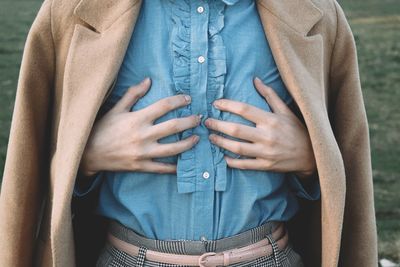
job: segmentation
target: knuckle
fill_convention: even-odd
[[[165,153],[168,155],[173,155],[177,153],[176,151],[176,147],[174,146],[169,146],[165,149]]]
[[[275,146],[277,143],[278,139],[277,135],[273,133],[270,133],[266,136],[266,140],[269,146]]]
[[[139,145],[148,138],[148,132],[146,131],[141,131],[140,133],[138,132],[134,132],[131,137],[132,143],[136,148]],[[132,128],[134,128],[133,126]]]
[[[274,149],[270,149],[269,151],[264,153],[263,159],[267,161],[268,161],[269,166],[271,166],[277,163],[279,155],[279,153],[277,153]]]
[[[150,131],[144,130],[146,131],[143,131],[139,134],[137,136],[137,140],[142,142],[145,141],[151,140],[153,137],[153,133]]]
[[[246,170],[247,168],[247,166],[245,165],[240,165],[236,168],[238,168],[242,170]]]
[[[141,109],[140,114],[141,115],[137,114],[138,115],[136,119],[135,128],[136,131],[138,127],[148,126],[151,121],[152,123],[153,119],[149,112],[144,111],[146,110],[142,110]],[[136,112],[138,112],[137,110]]]
[[[190,137],[186,139],[183,145],[182,149],[185,150],[186,150],[192,147],[194,144],[193,139],[194,141],[194,139]]]
[[[176,171],[176,167],[173,165],[171,165],[167,164],[169,165],[164,165],[164,167],[162,171],[164,172],[162,173],[174,173]]]
[[[189,117],[191,125],[193,126],[197,125],[200,120],[198,117],[199,116],[193,115],[193,117],[192,115],[190,119]]]
[[[139,166],[142,165],[137,163],[139,162],[135,161],[130,161],[129,166],[129,170],[132,171],[136,171],[140,170]]]
[[[161,108],[161,109],[166,110],[167,110],[171,109],[172,103],[170,102],[172,102],[170,98],[168,98],[160,100],[159,104]]]
[[[276,167],[277,162],[276,158],[272,158],[266,161],[266,165],[268,169],[274,169],[275,165]]]
[[[177,120],[171,120],[169,124],[170,130],[174,132],[179,132],[180,130],[180,124],[179,122],[181,121]]]
[[[249,112],[249,106],[245,104],[242,104],[242,103],[238,105],[238,111],[240,114],[244,114],[248,112]]]
[[[130,86],[129,86],[127,90],[127,92],[131,92],[136,91],[136,90],[139,86],[139,84],[134,84]]]
[[[127,93],[133,95],[131,96],[137,97],[141,96],[143,94],[142,90],[138,90],[142,87],[139,85],[133,85],[128,88]]]
[[[232,151],[238,154],[243,154],[244,151],[242,150],[244,149],[242,145],[238,144],[239,145],[235,145],[233,148],[234,151]]]
[[[158,174],[169,173],[170,171],[168,167],[166,166],[161,166],[160,169],[157,170],[157,172]]]
[[[279,138],[277,134],[272,134],[270,137],[270,143],[272,146],[276,146],[278,144],[279,140]]]
[[[138,92],[135,87],[129,87],[131,88],[127,88],[129,89],[125,92],[120,100],[125,97],[137,99],[139,94],[138,93]]]
[[[269,121],[270,122],[270,126],[276,128],[278,127],[280,123],[279,119],[275,116],[272,116]]]
[[[141,160],[142,158],[143,160],[144,155],[143,151],[140,151],[142,150],[135,148],[137,149],[132,149],[131,155],[130,156],[130,160],[131,158],[132,162],[136,162]]]
[[[231,134],[235,136],[238,136],[240,134],[241,130],[239,126],[233,125],[231,128]]]

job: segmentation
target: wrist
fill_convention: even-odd
[[[87,159],[87,156],[84,154],[82,157],[78,170],[79,177],[80,176],[84,176],[82,177],[90,178],[94,176],[98,173],[98,171],[92,170],[89,166]]]
[[[294,172],[294,173],[302,185],[307,188],[312,182],[314,179],[312,178],[314,178],[317,171],[316,167],[315,169],[307,171],[302,171]]]
[[[314,175],[317,171],[317,165],[315,161],[315,160],[314,156],[312,159],[308,160],[308,163],[305,169],[295,171],[294,174],[298,176],[300,178],[304,180],[308,180],[312,177],[314,176]]]
[[[305,180],[309,180],[312,177],[315,172],[315,170],[311,170],[313,171],[299,171],[294,173],[295,175],[301,179],[307,181]]]
[[[92,177],[93,177],[99,172],[94,171],[90,171],[86,170],[83,168],[79,167],[78,170],[78,175],[79,177],[83,177],[89,179]]]

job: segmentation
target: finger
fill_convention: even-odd
[[[180,94],[178,95],[170,96],[162,99],[138,111],[142,113],[146,120],[153,121],[170,111],[186,105],[190,103],[191,99],[189,95]]]
[[[218,146],[237,154],[245,156],[255,157],[259,156],[260,153],[255,144],[251,143],[242,142],[233,140],[220,136],[214,134],[210,134],[209,137],[212,143],[216,144]]]
[[[264,162],[262,160],[258,159],[240,159],[232,158],[228,156],[226,156],[224,157],[226,161],[228,166],[232,168],[242,169],[247,170],[245,169],[258,170],[265,170]]]
[[[292,114],[292,112],[285,102],[283,102],[276,92],[270,87],[264,84],[262,80],[257,77],[254,79],[254,83],[255,87],[258,91],[266,100],[270,106],[273,111],[273,112],[277,113],[288,114]]]
[[[158,140],[159,139],[166,136],[183,131],[187,129],[195,127],[199,125],[201,117],[201,115],[191,115],[191,116],[173,119],[160,123],[151,126],[149,130],[150,131],[149,135],[153,138]]]
[[[110,111],[111,112],[126,112],[130,110],[132,106],[132,105],[136,103],[140,97],[144,96],[145,94],[148,90],[150,88],[151,82],[150,78],[147,77],[138,84],[132,86],[126,91],[122,97],[115,105]]]
[[[207,118],[209,119],[205,120],[205,125],[209,128],[216,131],[224,133],[231,136],[250,141],[257,141],[261,140],[261,137],[259,137],[259,129],[249,126],[237,123],[219,120],[211,118]]]
[[[149,151],[149,155],[151,158],[158,157],[165,157],[179,154],[189,149],[195,145],[199,140],[199,138],[197,135],[193,135],[187,138],[176,142],[165,144],[160,144],[156,146],[151,150]]]
[[[227,99],[219,99],[215,101],[214,100],[213,104],[215,107],[221,110],[231,112],[241,116],[246,119],[255,123],[259,123],[265,119],[265,117],[270,115],[270,113],[252,105],[243,102]]]
[[[141,166],[140,172],[141,171],[151,172],[160,173],[176,173],[176,164],[172,164],[160,162],[158,162],[151,160],[147,160],[140,162]]]

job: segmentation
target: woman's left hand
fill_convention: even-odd
[[[255,127],[245,125],[237,123],[208,118],[205,122],[206,126],[209,128],[240,139],[245,140],[244,142],[232,140],[215,134],[210,134],[209,139],[216,145],[240,155],[251,157],[250,159],[237,159],[225,156],[228,166],[235,168],[244,169],[265,170],[279,172],[293,172],[302,178],[309,176],[315,172],[316,166],[314,155],[307,129],[303,124],[284,102],[278,96],[273,89],[264,84],[260,79],[256,78],[254,82],[255,87],[258,91],[265,99],[271,108],[273,112],[269,112],[249,104],[237,101],[226,99],[220,99],[213,102],[214,106],[220,110],[234,113],[242,117],[255,123]]]

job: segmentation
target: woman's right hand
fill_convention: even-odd
[[[135,111],[130,111],[131,107],[147,92],[152,82],[147,78],[140,83],[129,88],[121,99],[101,118],[94,125],[80,163],[79,170],[84,176],[92,176],[99,171],[107,170],[112,171],[140,171],[162,173],[176,173],[176,164],[171,164],[153,161],[152,158],[164,157],[178,154],[190,148],[197,143],[199,136],[193,135],[187,138],[173,143],[163,144],[158,143],[157,140],[163,137],[180,132],[198,125],[201,119],[199,115],[193,115],[186,117],[172,119],[158,124],[152,124],[155,120],[170,111],[190,103],[190,96],[181,94],[164,98],[142,109]]]

